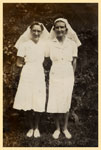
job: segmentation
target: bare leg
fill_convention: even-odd
[[[39,112],[35,112],[35,129],[39,129],[39,125],[40,117],[40,113]]]
[[[56,129],[54,133],[53,132],[53,137],[54,139],[58,139],[60,134],[60,125],[59,118],[59,114],[55,114],[54,118],[55,116],[55,119]]]
[[[35,112],[35,127],[34,136],[35,138],[40,137],[39,126],[40,117],[40,113],[39,112]]]
[[[33,116],[31,111],[28,111],[27,114],[27,122],[29,123],[30,127],[30,128],[27,133],[26,136],[28,137],[32,137],[34,129],[33,131]]]
[[[72,137],[67,128],[68,125],[69,113],[68,111],[65,115],[64,113],[64,123],[63,132],[66,138],[71,139],[71,137]]]
[[[60,130],[60,125],[59,118],[59,114],[55,114],[55,118],[56,130]]]
[[[70,112],[68,112],[64,114],[64,125],[63,130],[66,130],[68,125],[69,113]]]

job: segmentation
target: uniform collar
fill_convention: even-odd
[[[63,42],[64,43],[67,41],[69,41],[69,38],[66,36]],[[56,37],[51,41],[55,42],[59,42],[57,38]]]
[[[70,39],[66,36],[62,44],[60,44],[60,43],[56,37],[52,40],[54,44],[55,42],[58,47],[67,47],[67,45],[70,41]]]

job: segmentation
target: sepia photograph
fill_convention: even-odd
[[[98,3],[3,3],[2,8],[3,6],[3,147],[98,147],[98,73]]]

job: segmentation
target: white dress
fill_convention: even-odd
[[[70,110],[72,94],[74,83],[74,75],[72,63],[73,57],[77,57],[77,47],[76,43],[71,40],[67,38],[66,38],[62,44],[60,44],[56,38],[51,42],[50,47],[50,57],[52,61],[52,66],[50,72],[49,89],[49,96],[47,108],[47,112],[52,113],[65,113]]]
[[[21,109],[26,111],[27,110],[32,110],[40,112],[44,112],[45,111],[46,93],[45,78],[43,66],[44,56],[44,52],[46,48],[44,43],[40,41],[36,44],[31,40],[28,41],[22,44],[19,48],[17,55],[25,58],[25,64],[22,70],[20,79],[14,103],[13,108],[21,110]]]

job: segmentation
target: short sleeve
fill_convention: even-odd
[[[76,43],[73,43],[73,51],[72,56],[74,57],[78,57],[78,48]]]
[[[24,57],[25,55],[25,49],[26,49],[24,44],[21,44],[19,47],[17,54],[17,56]]]

